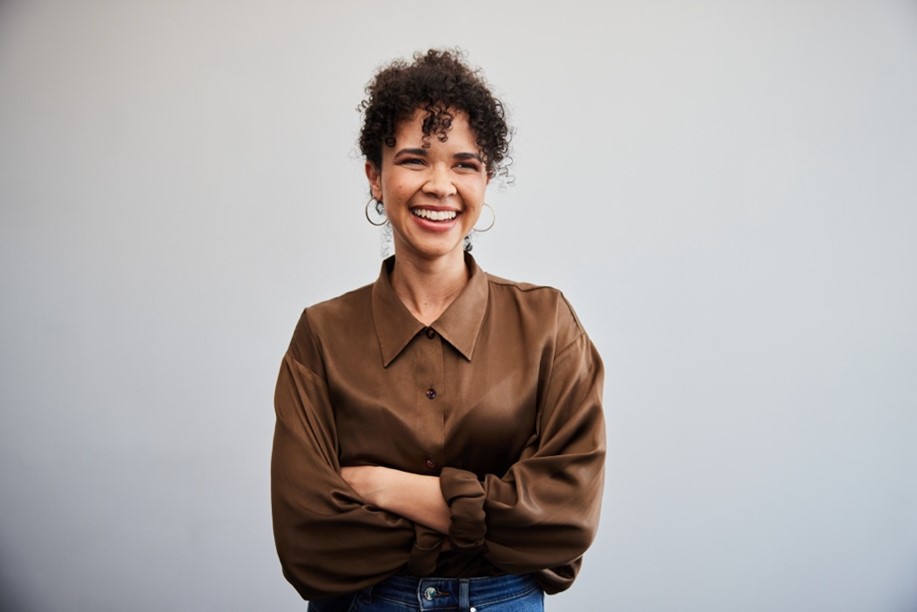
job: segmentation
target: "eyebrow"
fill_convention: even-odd
[[[428,150],[424,148],[405,148],[397,151],[394,156],[399,157],[405,155],[416,155],[425,157],[428,156]],[[461,152],[453,155],[453,159],[460,160],[464,160],[473,159],[483,163],[482,157],[478,154],[469,152]]]
[[[404,155],[412,155],[427,156],[427,152],[426,149],[420,148],[405,148],[397,151],[394,156],[396,157]]]
[[[472,153],[468,152],[464,152],[462,153],[458,153],[453,156],[454,159],[463,160],[473,159],[483,163],[483,160],[479,154]]]

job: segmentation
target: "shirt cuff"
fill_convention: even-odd
[[[405,566],[408,575],[419,577],[428,576],[434,572],[444,537],[436,531],[419,524],[415,524],[415,539],[410,556]]]
[[[460,550],[473,552],[483,548],[486,529],[484,505],[485,495],[483,485],[472,472],[444,466],[440,475],[440,484],[444,499],[450,507],[451,519],[449,537],[453,545]]]

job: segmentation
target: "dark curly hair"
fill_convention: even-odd
[[[410,118],[417,108],[423,108],[427,113],[423,121],[424,143],[432,134],[445,143],[452,123],[454,110],[464,112],[474,133],[489,175],[508,175],[510,132],[503,103],[492,94],[481,72],[466,65],[462,50],[431,50],[415,53],[412,64],[400,59],[380,68],[366,88],[367,97],[358,108],[364,116],[358,145],[365,158],[379,168],[382,160],[382,145],[394,146],[396,129],[400,123]]]

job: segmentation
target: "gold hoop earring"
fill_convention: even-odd
[[[484,233],[492,229],[495,223],[496,217],[493,207],[488,204],[484,201],[483,206],[490,210],[491,218],[490,224],[484,229],[479,229],[476,227],[473,228],[475,232],[480,233]]]
[[[372,225],[378,227],[385,226],[388,222],[384,209],[383,202],[371,196],[365,207],[365,215],[368,222]],[[374,221],[370,214],[370,205],[376,202],[373,207],[380,220]]]

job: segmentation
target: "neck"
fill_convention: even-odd
[[[417,261],[411,258],[398,259],[396,254],[395,264],[391,276],[392,285],[395,292],[414,317],[426,326],[435,322],[455,299],[468,283],[469,273],[464,261],[464,253],[458,253],[459,257]]]

